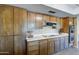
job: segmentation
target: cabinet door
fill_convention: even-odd
[[[69,31],[69,18],[63,18],[62,21],[62,26],[63,32],[68,33]]]
[[[69,46],[68,41],[68,36],[66,37],[64,37],[65,44],[65,48],[68,48],[68,44]]]
[[[43,15],[43,25],[46,25],[46,22],[49,22],[50,17],[47,15]]]
[[[45,39],[46,40],[41,40],[40,43],[40,55],[47,55],[48,54],[47,51],[47,40]]]
[[[57,22],[57,20],[55,16],[50,16],[50,22]]]
[[[2,5],[1,7],[0,5],[0,35],[13,35],[13,7],[7,6]]]
[[[41,29],[43,26],[43,18],[42,14],[36,14],[36,23],[35,21],[36,27],[37,29]]]
[[[6,55],[11,54],[9,55],[13,54],[13,36],[0,36],[0,54],[2,55]]]
[[[14,35],[21,35],[26,33],[27,29],[27,11],[23,9],[14,7]]]
[[[69,21],[70,25],[74,25],[74,17],[69,17]]]
[[[39,55],[39,41],[33,41],[31,42],[27,42],[27,55]]]
[[[61,37],[59,38],[60,42],[60,50],[63,50],[65,45],[64,37]]]
[[[17,55],[22,55],[26,53],[26,49],[25,40],[26,39],[25,36],[14,36],[14,54]]]
[[[60,47],[58,38],[55,38],[54,42],[55,40],[55,52],[59,52],[60,51]]]
[[[28,30],[34,30],[35,28],[35,20],[36,14],[31,12],[28,12]]]
[[[49,22],[50,16],[46,15],[43,15],[43,21],[48,22]]]
[[[58,17],[57,18],[57,29],[59,29],[59,31],[62,27],[62,18]]]
[[[54,40],[52,39],[48,39],[48,54],[54,54]]]

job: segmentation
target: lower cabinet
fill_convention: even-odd
[[[55,53],[60,51],[60,42],[58,38],[56,38],[54,39],[55,47]]]
[[[65,43],[64,41],[65,44],[65,48],[68,48],[68,44],[69,46],[68,41],[68,36],[64,38]]]
[[[48,54],[47,47],[47,40],[45,39],[46,40],[35,41],[27,42],[27,55],[47,55]]]
[[[12,55],[13,53],[13,36],[0,36],[0,55]]]
[[[25,36],[24,36],[18,35],[20,36],[14,36],[14,54],[17,55],[23,55],[27,53],[25,53],[26,51],[26,47],[25,40]]]
[[[48,39],[48,53],[49,55],[54,54],[55,50],[54,52],[54,46],[55,48],[54,44],[54,40],[52,39]]]
[[[60,42],[60,51],[64,49],[65,45],[65,43],[64,39],[65,41],[64,37],[61,37],[59,38]]]
[[[47,47],[47,43],[48,43],[47,39],[43,40],[40,40],[39,45],[40,48],[39,49],[40,55],[47,55],[48,54]]]
[[[50,39],[43,39],[45,40],[32,41],[27,42],[27,55],[43,55],[54,54],[54,40]]]
[[[31,42],[27,42],[27,55],[39,55],[39,41],[33,41]]]
[[[62,49],[68,48],[68,37],[55,37],[57,38],[52,38],[39,40],[35,41],[28,41],[27,44],[27,55],[48,55],[46,54],[51,55],[58,52],[64,50]]]

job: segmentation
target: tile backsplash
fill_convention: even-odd
[[[35,35],[39,36],[40,35],[58,35],[59,34],[57,29],[52,29],[52,27],[50,26],[45,26],[47,27],[43,27],[43,29],[40,29],[34,30],[32,34]]]

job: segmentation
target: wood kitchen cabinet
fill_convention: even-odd
[[[20,55],[25,54],[26,47],[25,46],[25,41],[26,37],[25,39],[25,34],[27,30],[27,11],[25,9],[14,7],[14,54],[17,54],[15,55],[20,54],[22,54]]]
[[[26,40],[25,36],[14,36],[14,54],[17,55],[23,55],[27,53],[25,53],[26,51],[26,47],[25,38]]]
[[[36,14],[35,20],[36,19],[35,21],[36,29],[42,29],[43,25],[43,15],[41,14]]]
[[[46,22],[49,22],[50,17],[47,15],[43,15],[43,26],[47,25],[46,24]]]
[[[62,18],[58,17],[57,18],[57,29],[59,29],[59,30],[62,29]],[[63,30],[61,30],[61,31],[62,31]]]
[[[48,53],[48,51],[47,48],[48,50],[47,45],[47,41],[48,43],[47,39],[43,40],[40,40],[40,55],[47,55]]]
[[[27,55],[39,55],[39,41],[33,41],[31,42],[27,42]]]
[[[68,33],[69,31],[69,19],[70,18],[66,17],[62,19],[62,29],[64,33]]]
[[[9,55],[13,54],[13,36],[0,36],[0,55]]]
[[[45,22],[49,22],[50,16],[46,15],[43,15],[43,21]]]
[[[69,17],[69,23],[70,25],[74,25],[74,17]]]
[[[36,14],[32,12],[28,12],[28,30],[34,30],[36,28],[35,21]]]
[[[24,35],[26,33],[27,29],[27,11],[25,9],[14,7],[14,35],[22,35],[23,34]]]
[[[54,54],[55,50],[54,52],[54,46],[55,48],[54,43],[54,39],[53,41],[54,38],[50,39],[48,39],[48,55],[53,54]]]
[[[27,55],[53,55],[53,54],[63,50],[66,48],[68,48],[68,36],[63,36],[65,37],[58,37],[46,39],[44,39],[33,41],[27,41]]]
[[[74,21],[75,17],[61,17],[60,20],[62,30],[64,33],[68,33],[69,31],[69,25],[74,25]]]
[[[48,45],[47,40],[46,38],[45,40],[41,40],[35,41],[27,42],[27,55],[47,55],[48,53],[48,48],[46,47],[48,47],[47,43]]]
[[[6,35],[13,35],[13,7],[4,5],[1,5],[0,8],[0,34],[1,36]]]
[[[52,22],[57,22],[57,18],[54,16],[50,16],[50,17],[49,21]]]

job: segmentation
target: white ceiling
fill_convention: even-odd
[[[58,16],[59,17],[72,16],[79,14],[79,5],[77,4],[12,4],[10,5],[15,6],[27,9],[27,10],[35,12],[42,13],[50,15]],[[57,12],[54,14],[48,12],[49,10]]]
[[[48,6],[52,8],[55,8],[59,10],[61,10],[68,13],[75,15],[79,14],[79,4],[46,4],[44,5]]]

